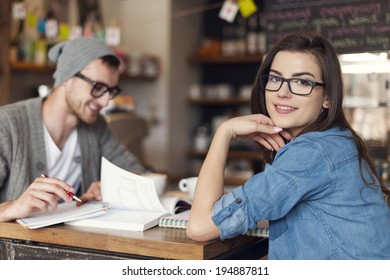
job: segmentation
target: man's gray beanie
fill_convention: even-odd
[[[49,60],[57,64],[56,70],[53,76],[55,80],[54,89],[83,69],[94,60],[106,55],[115,55],[114,51],[103,42],[91,37],[82,37],[75,39],[58,43],[49,50],[48,54]]]

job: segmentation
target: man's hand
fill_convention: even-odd
[[[29,216],[33,213],[39,211],[48,211],[50,207],[55,210],[58,205],[58,199],[61,198],[66,202],[71,203],[72,199],[67,192],[74,192],[73,188],[63,181],[55,178],[43,178],[39,177],[32,182],[31,184],[18,199],[0,204],[0,221],[8,221],[20,218],[24,218]]]
[[[83,202],[84,203],[88,201],[97,200],[99,201],[102,200],[100,184],[100,181],[96,181],[92,183],[91,184],[86,193],[85,193],[80,197]],[[83,203],[77,203],[79,205]]]

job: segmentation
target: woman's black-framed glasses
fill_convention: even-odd
[[[109,87],[105,84],[100,82],[94,81],[85,76],[79,72],[75,74],[75,76],[85,81],[91,85],[92,86],[91,95],[95,98],[99,98],[105,94],[107,91],[109,94],[110,99],[114,98],[121,92],[121,88],[119,86]]]
[[[278,76],[272,75],[261,75],[261,87],[268,91],[277,92],[281,87],[285,81],[288,85],[290,92],[296,95],[302,95],[302,96],[311,94],[314,87],[318,86],[325,87],[325,84],[309,80],[298,78],[291,78],[289,79]]]

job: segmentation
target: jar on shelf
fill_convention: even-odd
[[[209,145],[210,139],[209,140],[208,130],[206,126],[199,126],[196,131],[196,133],[194,141],[194,148],[199,151],[205,151],[208,149]]]

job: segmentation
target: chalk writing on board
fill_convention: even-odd
[[[390,50],[390,1],[386,0],[366,1],[358,0],[342,1],[328,1],[324,0],[310,1],[295,0],[290,1],[280,0],[265,0],[264,14],[265,22],[264,28],[267,36],[267,47],[268,49],[278,40],[292,31],[306,29],[314,30],[319,32],[329,39],[336,48],[339,53]]]

